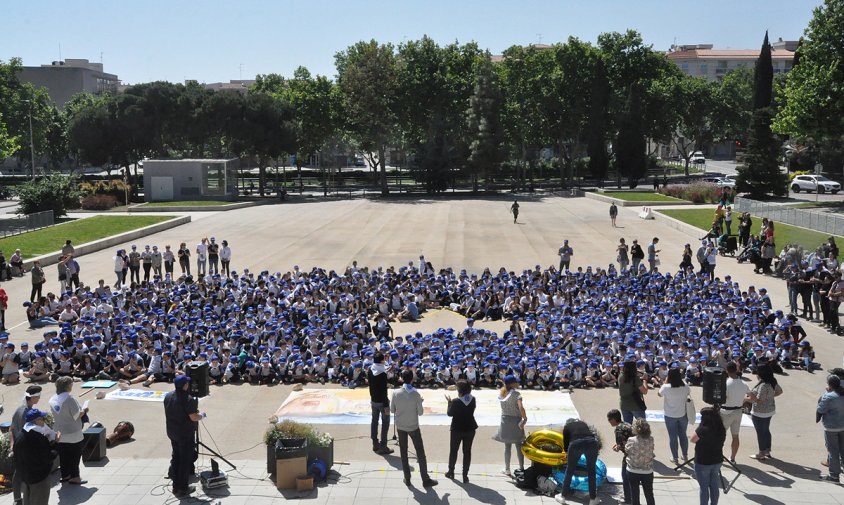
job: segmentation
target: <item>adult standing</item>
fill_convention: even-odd
[[[142,266],[144,273],[144,282],[149,282],[153,263],[152,253],[151,249],[149,245],[145,245],[145,249],[141,254],[141,258]]]
[[[390,422],[390,412],[389,399],[387,395],[388,384],[387,373],[387,368],[384,364],[384,355],[380,352],[376,352],[373,358],[373,363],[367,373],[367,379],[370,396],[372,413],[371,426],[371,437],[373,445],[373,452],[383,455],[392,454],[393,450],[387,447],[387,438]],[[379,418],[381,420],[380,441],[378,435]]]
[[[229,246],[227,240],[223,240],[221,244],[220,253],[221,271],[227,276],[225,277],[230,277],[230,265],[232,254],[231,248]]]
[[[731,236],[731,231],[733,219],[733,214],[731,206],[727,206],[724,215],[725,231],[727,236]]]
[[[129,258],[130,284],[134,282],[140,285],[140,272],[141,256],[137,249],[136,245],[131,245],[131,251],[128,256]]]
[[[658,258],[658,254],[661,250],[656,248],[659,241],[659,237],[654,237],[648,247],[648,253],[649,273],[653,273],[658,265],[659,261]]]
[[[175,256],[171,249],[171,247],[168,243],[165,247],[165,250],[162,254],[162,258],[164,265],[164,273],[172,278],[173,277],[175,260]]]
[[[56,394],[50,398],[49,403],[54,420],[54,429],[63,434],[58,444],[58,450],[61,472],[61,481],[77,485],[85,484],[87,481],[81,479],[79,467],[82,453],[83,439],[83,423],[82,418],[87,415],[89,409],[81,407],[75,397],[71,395],[73,384],[73,377],[65,376],[56,379]]]
[[[4,288],[0,287],[0,331],[6,332],[5,322],[6,324],[5,313],[8,307],[9,298]]]
[[[514,201],[510,208],[510,211],[514,217],[514,219],[513,223],[515,224],[517,221],[518,216],[519,212],[519,204],[517,200],[514,200]]]
[[[560,260],[560,264],[559,269],[561,273],[563,270],[568,271],[570,268],[570,262],[573,255],[573,248],[569,244],[568,239],[565,239],[563,245],[559,248],[558,253]]]
[[[732,361],[726,364],[726,370],[728,377],[726,384],[726,400],[720,410],[720,415],[725,428],[730,430],[731,438],[731,449],[730,462],[735,466],[735,460],[740,444],[739,436],[742,417],[742,405],[749,391],[748,387],[741,378],[738,373],[738,365]]]
[[[685,244],[680,265],[679,266],[682,272],[687,273],[691,273],[693,270],[693,265],[692,260],[693,254],[689,243]]]
[[[427,462],[424,445],[419,426],[418,417],[423,414],[422,398],[419,392],[413,387],[414,375],[412,370],[403,370],[401,376],[404,385],[393,393],[390,405],[390,410],[395,416],[395,422],[398,433],[401,461],[405,485],[410,486],[410,470],[408,458],[408,437],[413,442],[423,486],[428,487],[436,486],[438,482],[430,477],[427,470]]]
[[[699,495],[701,505],[717,505],[719,500],[720,469],[723,461],[723,447],[726,437],[726,431],[716,410],[711,407],[706,407],[701,410],[701,420],[691,440],[695,445],[694,473],[700,487]]]
[[[209,274],[219,274],[219,246],[216,242],[215,236],[210,238],[210,242],[207,247],[209,267]]]
[[[837,334],[840,328],[839,312],[839,308],[844,299],[844,280],[842,280],[842,275],[840,271],[835,271],[832,278],[833,280],[828,292],[827,315],[828,315],[830,331]]]
[[[609,210],[609,215],[611,219],[611,222],[613,227],[617,227],[616,221],[618,213],[618,209],[615,202],[612,202],[610,207]]]
[[[55,454],[51,444],[55,441],[61,442],[61,433],[56,433],[45,424],[46,413],[35,408],[27,410],[24,417],[25,421],[18,444],[18,449],[16,453],[16,462],[21,473],[22,503],[29,505],[47,505],[49,501],[50,489],[50,475]]]
[[[748,245],[749,240],[752,227],[752,219],[749,213],[746,212],[741,215],[739,223],[739,244],[743,247]]]
[[[780,395],[783,391],[778,384],[771,367],[767,363],[757,366],[756,374],[759,380],[752,390],[748,393],[747,400],[753,403],[751,417],[757,436],[759,452],[750,458],[761,460],[771,458],[772,436],[770,430],[770,422],[776,411],[775,397]]]
[[[151,255],[151,265],[153,272],[154,277],[162,278],[162,271],[163,255],[159,250],[157,245],[153,245]]]
[[[634,418],[645,418],[646,407],[644,402],[643,395],[647,394],[648,388],[647,384],[642,380],[637,371],[635,361],[629,360],[624,362],[621,372],[619,376],[618,384],[620,400],[620,408],[624,422],[631,423]]]
[[[634,239],[632,243],[630,251],[631,253],[631,269],[633,270],[634,274],[638,275],[639,271],[639,266],[641,262],[644,258],[644,252],[640,244],[638,244],[638,240]]]
[[[10,457],[15,458],[16,465],[13,480],[13,497],[15,505],[20,505],[22,502],[22,494],[23,474],[22,470],[17,464],[19,459],[14,457],[15,444],[21,440],[23,436],[23,429],[26,422],[25,416],[27,411],[34,408],[41,398],[42,386],[33,385],[26,388],[22,404],[13,413],[9,432],[10,434]]]
[[[34,261],[31,273],[31,282],[32,286],[30,296],[30,302],[33,303],[37,300],[41,299],[43,295],[42,292],[44,283],[46,282],[46,278],[45,273],[41,265],[40,261]]]
[[[609,423],[614,429],[615,443],[612,448],[614,452],[622,452],[623,455],[622,460],[621,472],[623,491],[623,503],[627,504],[631,503],[631,485],[627,468],[626,441],[633,436],[633,432],[632,427],[629,423],[623,422],[621,412],[616,409],[612,409],[607,414],[607,419]]]
[[[617,260],[619,264],[620,270],[622,272],[626,271],[629,263],[629,259],[628,254],[629,248],[626,243],[624,238],[620,238],[619,243],[617,247]]]
[[[824,429],[825,444],[828,452],[829,475],[821,476],[821,480],[838,483],[840,479],[841,468],[844,455],[844,389],[838,376],[834,375],[828,375],[826,391],[819,400],[817,410],[817,419],[821,421]]]
[[[171,444],[171,459],[168,474],[172,482],[172,493],[179,498],[188,496],[195,491],[195,486],[189,486],[188,482],[196,456],[195,447],[195,437],[198,421],[204,416],[198,412],[198,399],[188,394],[191,378],[185,375],[179,375],[174,380],[175,389],[165,395],[164,404],[166,427],[166,432]]]
[[[207,242],[207,238],[202,238],[200,243],[196,247],[197,278],[206,275],[207,251],[208,251]]]
[[[471,462],[471,453],[473,441],[478,426],[474,416],[476,405],[476,398],[471,394],[472,388],[468,381],[461,379],[456,382],[458,397],[453,399],[446,395],[446,401],[448,402],[447,415],[452,418],[450,432],[450,446],[448,464],[448,470],[444,476],[453,480],[458,450],[462,443],[463,457],[462,471],[464,484],[469,482],[468,474]]]
[[[688,461],[688,440],[686,434],[686,430],[689,422],[686,411],[686,402],[691,390],[683,379],[681,370],[677,367],[669,369],[666,383],[662,385],[658,391],[658,395],[664,399],[664,420],[668,433],[670,450],[673,464],[679,464],[678,455],[678,446],[682,453],[684,461]]]
[[[632,505],[640,505],[639,488],[641,484],[647,505],[654,505],[653,481],[654,475],[653,469],[654,453],[654,441],[649,423],[644,419],[635,419],[633,423],[633,432],[635,436],[628,439],[626,443],[626,448],[627,467],[632,497]]]
[[[707,271],[709,275],[710,281],[714,281],[715,277],[715,271],[717,260],[718,250],[714,242],[710,241],[706,251],[707,267]]]
[[[502,415],[498,431],[492,439],[505,444],[504,455],[505,466],[502,472],[504,475],[511,476],[510,465],[512,449],[515,445],[520,470],[524,470],[524,456],[519,449],[525,438],[524,429],[527,418],[519,389],[519,380],[512,374],[504,377],[504,385],[499,391],[498,399],[501,407]]]
[[[182,275],[191,275],[190,268],[190,250],[186,247],[186,243],[182,242],[179,249],[177,253]]]
[[[75,249],[73,245],[71,240],[66,240],[65,244],[62,248],[60,253],[64,256],[72,255],[75,253]]]
[[[122,250],[117,250],[113,258],[113,269],[116,276],[116,281],[114,285],[114,289],[119,289],[125,281],[125,277],[124,264],[125,266],[124,258]]]
[[[563,429],[563,438],[564,450],[568,457],[565,475],[560,496],[556,500],[564,505],[566,502],[565,496],[571,494],[571,481],[579,463],[581,456],[586,456],[587,476],[590,500],[589,505],[597,505],[596,465],[599,451],[599,445],[596,435],[584,421],[576,418],[568,418]]]

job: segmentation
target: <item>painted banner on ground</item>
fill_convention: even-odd
[[[357,389],[323,389],[305,390],[291,393],[275,413],[276,417],[314,424],[370,424],[372,415],[368,388]],[[542,426],[562,424],[570,417],[580,417],[568,393],[533,391],[521,391],[528,418],[527,426]],[[419,389],[423,399],[424,414],[419,419],[420,424],[426,426],[442,426],[450,424],[451,418],[447,416],[447,404],[445,396],[457,397],[455,392],[440,390]],[[477,390],[472,393],[476,399],[475,417],[479,426],[499,426],[501,415],[497,390]]]
[[[665,418],[664,411],[660,410],[646,410],[646,420],[650,422],[665,423],[664,416]],[[742,415],[741,426],[744,427],[753,427],[752,421],[749,415],[744,414]],[[701,419],[700,413],[696,414],[695,424],[699,424]]]
[[[107,380],[95,380],[93,381],[88,381],[83,383],[80,387],[83,388],[110,388],[117,384],[117,381]]]

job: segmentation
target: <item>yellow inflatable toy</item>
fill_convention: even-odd
[[[551,466],[560,466],[567,464],[567,456],[563,449],[564,445],[562,433],[554,430],[539,430],[530,434],[523,443],[521,449],[523,454],[532,461]],[[561,452],[554,452],[543,450],[539,447],[550,444],[559,447]]]

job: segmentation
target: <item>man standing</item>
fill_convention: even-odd
[[[564,450],[568,456],[568,461],[561,493],[557,498],[558,503],[566,504],[565,495],[571,494],[570,485],[581,455],[586,455],[589,494],[590,498],[589,505],[597,505],[596,465],[599,449],[598,440],[588,425],[582,420],[575,418],[568,418],[563,429]]]
[[[634,239],[632,243],[630,251],[632,264],[631,269],[635,275],[639,275],[639,266],[641,262],[644,258],[644,252],[639,244],[637,239]]]
[[[215,237],[211,237],[208,246],[209,274],[219,274],[219,246],[216,242]]]
[[[151,265],[154,277],[162,278],[162,271],[163,255],[158,249],[157,245],[152,245],[151,261]],[[172,272],[172,260],[169,266]],[[172,251],[170,254],[172,258]]]
[[[748,387],[742,380],[738,373],[738,365],[731,361],[726,366],[728,378],[726,382],[726,400],[720,409],[720,413],[725,429],[729,431],[732,437],[730,462],[735,465],[735,460],[740,444],[739,435],[742,417],[742,405],[746,395],[749,391]]]
[[[27,505],[48,505],[50,490],[50,481],[49,476],[52,470],[52,463],[57,453],[52,449],[51,443],[60,439],[61,434],[55,432],[45,424],[46,413],[37,409],[33,408],[28,410],[25,415],[25,422],[17,445],[16,456],[17,465],[21,473],[23,502]]]
[[[141,256],[137,249],[136,245],[131,245],[131,251],[128,256],[129,256],[129,262],[130,278],[129,285],[133,282],[140,284],[140,272]]]
[[[513,203],[511,206],[510,210],[514,217],[514,219],[513,224],[517,223],[517,220],[519,212],[519,203],[515,199]]]
[[[622,452],[623,456],[621,469],[621,473],[623,489],[623,503],[627,504],[631,503],[632,495],[627,469],[627,462],[625,450],[627,439],[633,436],[633,431],[632,426],[628,423],[623,422],[621,412],[616,409],[612,409],[607,414],[607,419],[610,425],[614,428],[615,442],[612,448],[614,452]]]
[[[655,271],[658,264],[658,253],[662,250],[656,249],[656,247],[659,241],[659,237],[654,237],[651,244],[648,247],[648,253],[649,273],[653,273]]]
[[[197,245],[196,250],[197,258],[196,256],[197,268],[197,278],[206,275],[207,251],[208,251],[207,242],[207,238],[203,238],[200,244]]]
[[[373,445],[373,452],[382,455],[392,454],[394,451],[387,446],[387,438],[390,422],[390,408],[387,393],[388,384],[387,379],[387,367],[383,364],[384,358],[382,352],[376,352],[373,359],[373,363],[367,373],[367,379],[369,387],[372,413],[371,428],[371,437]],[[378,431],[379,417],[381,421],[380,442],[378,436]]]
[[[565,239],[563,245],[559,249],[558,254],[560,257],[560,264],[559,269],[561,273],[563,270],[568,271],[570,267],[571,256],[573,256],[573,249],[569,245],[568,239]]]
[[[829,475],[821,476],[821,480],[839,483],[841,468],[844,452],[844,388],[842,388],[840,377],[831,374],[827,378],[827,391],[819,400],[817,410],[817,419],[822,421],[826,445],[828,452]]]
[[[609,213],[613,227],[617,227],[616,223],[616,219],[618,214],[618,209],[615,203],[616,202],[612,202],[609,211]]]
[[[188,393],[191,379],[185,375],[180,375],[174,380],[175,390],[168,393],[164,399],[164,403],[167,435],[171,442],[172,452],[168,475],[172,481],[172,493],[178,498],[186,497],[195,491],[195,486],[189,486],[188,482],[195,459],[195,435],[197,428],[197,422],[204,416],[198,412],[198,400]]]
[[[427,464],[424,446],[417,417],[423,414],[422,398],[418,391],[413,387],[414,374],[412,370],[404,370],[401,376],[404,385],[394,392],[389,406],[390,410],[395,416],[395,422],[398,433],[401,461],[405,485],[410,486],[410,471],[408,459],[408,437],[412,440],[416,454],[423,486],[428,487],[436,486],[438,482],[430,477],[427,471]]]
[[[25,416],[26,412],[35,407],[40,399],[42,390],[41,386],[32,385],[28,387],[25,393],[23,402],[14,412],[11,421],[10,432],[10,454],[14,455],[16,441],[21,441],[23,434],[23,428],[26,421]],[[23,474],[19,466],[16,465],[13,481],[13,497],[15,505],[21,505],[22,501],[22,480]]]

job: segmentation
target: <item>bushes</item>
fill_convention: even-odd
[[[86,195],[111,195],[118,201],[122,202],[125,198],[127,186],[122,180],[112,180],[110,181],[95,181],[90,183],[84,182],[79,185],[79,190]],[[129,194],[131,194],[131,186],[128,186]]]
[[[789,184],[791,183],[796,176],[803,175],[813,175],[813,171],[794,171],[796,172],[791,172],[788,174],[789,180],[788,179]]]
[[[55,218],[66,215],[68,209],[74,209],[79,207],[79,193],[77,189],[76,181],[72,178],[59,175],[54,175],[35,179],[25,182],[17,187],[19,202],[18,212],[24,214],[30,214],[43,211],[52,210]]]
[[[82,197],[81,204],[82,209],[87,210],[109,210],[117,206],[117,198],[111,195],[106,195],[96,194]]]
[[[702,182],[687,184],[674,184],[662,187],[659,191],[660,194],[677,198],[699,204],[704,203],[717,203],[720,198],[722,189],[713,183]]]

